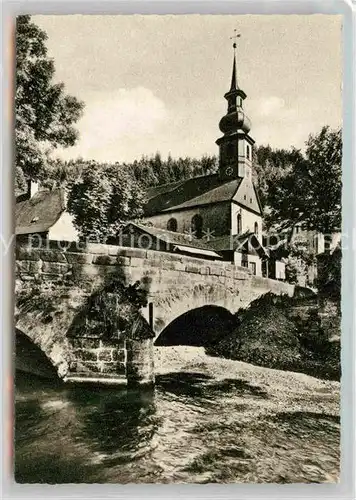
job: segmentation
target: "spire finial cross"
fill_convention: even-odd
[[[230,37],[231,40],[234,40],[233,45],[234,51],[237,47],[237,39],[241,37],[241,34],[239,33],[237,33],[237,29],[234,29],[234,36]]]

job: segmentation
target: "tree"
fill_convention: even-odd
[[[332,130],[328,127],[323,127],[319,135],[314,136],[310,136],[306,145],[307,171],[303,177],[304,181],[305,194],[304,213],[306,223],[309,228],[314,229],[325,234],[329,234],[335,231],[339,231],[341,227],[341,205],[342,183],[341,177],[342,173],[341,167],[342,161],[342,136],[341,129],[337,130]]]
[[[144,193],[140,185],[132,176],[129,171],[118,164],[99,165],[93,161],[83,163],[79,178],[73,178],[68,184],[68,210],[74,217],[74,223],[79,232],[81,237],[103,242],[107,238],[116,236],[126,221],[141,217],[143,213]]]
[[[23,172],[21,168],[16,166],[15,171],[15,195],[16,197],[20,195],[25,192],[26,192],[27,187],[27,183]]]
[[[314,254],[309,251],[306,241],[294,241],[288,248],[288,256],[285,260],[286,266],[286,280],[291,283],[296,284],[301,280],[303,284],[308,284],[308,270],[312,265],[316,265],[316,258]]]
[[[47,34],[31,21],[30,15],[23,15],[18,17],[16,25],[16,82],[15,105],[15,166],[22,171],[27,180],[36,180],[46,177],[46,168],[51,153],[55,148],[73,146],[78,138],[78,132],[73,126],[81,116],[84,104],[72,96],[65,94],[63,83],[54,83],[53,79],[55,71],[54,61],[48,57],[46,44]],[[22,176],[16,175],[16,187],[20,187],[17,181]]]
[[[269,199],[269,195],[273,193],[273,189],[277,186],[279,186],[281,181],[288,176],[297,162],[301,160],[302,156],[301,151],[294,148],[290,150],[282,149],[277,149],[273,150],[270,145],[265,146],[260,146],[254,150],[253,157],[253,166],[254,180],[262,206],[270,205],[274,201]]]
[[[291,228],[298,222],[303,222],[307,229],[327,234],[340,230],[341,222],[341,166],[342,144],[341,130],[332,130],[328,127],[323,127],[319,134],[309,136],[304,155],[299,154],[295,156],[295,160],[290,169],[276,182],[268,181],[268,193],[266,197],[266,202],[269,208],[266,220],[268,227]]]

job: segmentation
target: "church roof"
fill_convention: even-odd
[[[165,211],[167,212],[204,205],[212,203],[217,203],[232,200],[242,180],[241,178],[229,180],[222,180],[218,174],[211,174],[213,175],[202,176],[147,189],[146,195],[148,200],[145,207],[145,216],[151,216]]]
[[[145,233],[161,241],[170,246],[172,251],[181,251],[198,255],[205,255],[217,259],[221,259],[221,256],[216,253],[204,240],[195,238],[189,234],[179,233],[155,227],[143,225],[131,222],[125,226],[124,233],[131,229]]]
[[[39,191],[30,199],[17,203],[15,207],[16,235],[27,234],[42,233],[48,231],[57,221],[65,209],[65,199],[63,189],[55,189],[51,191]]]

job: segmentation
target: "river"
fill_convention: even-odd
[[[271,370],[234,361],[206,356],[202,348],[180,347],[156,348],[156,385],[154,391],[129,391],[125,389],[91,389],[80,387],[70,387],[18,373],[16,377],[15,402],[15,476],[17,482],[26,483],[156,483],[299,482],[337,482],[339,471],[339,383],[319,380],[305,375]]]

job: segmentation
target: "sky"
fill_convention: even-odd
[[[48,33],[48,54],[54,58],[56,70],[55,80],[64,82],[66,91],[85,102],[84,114],[77,126],[81,137],[76,146],[59,151],[58,155],[65,159],[81,157],[106,162],[129,162],[159,152],[163,155],[200,157],[205,154],[218,154],[216,139],[221,136],[218,125],[227,108],[223,95],[230,87],[233,53],[231,36],[236,28],[242,36],[238,39],[237,56],[237,73],[239,86],[248,94],[243,107],[252,122],[251,135],[259,146],[269,144],[274,148],[303,147],[309,135],[318,133],[322,126],[340,127],[342,120],[341,86],[342,82],[342,16],[312,15],[299,16],[293,15],[276,16],[268,15],[218,16],[214,15],[164,16],[141,16],[137,15],[115,16],[71,15],[54,16],[32,16],[33,21]]]

